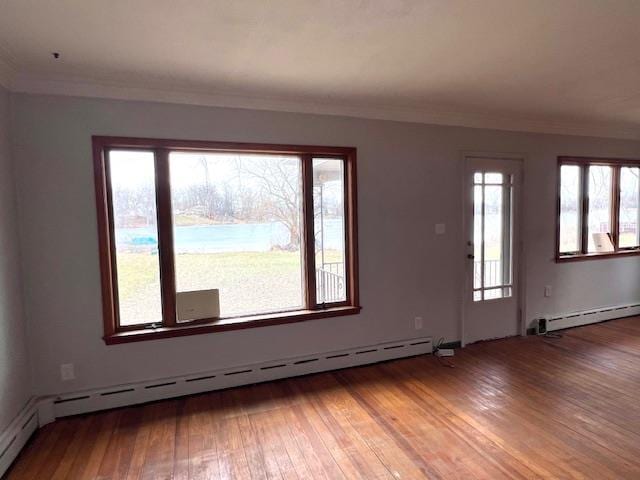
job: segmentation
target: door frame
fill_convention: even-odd
[[[460,158],[462,201],[461,218],[463,235],[460,247],[460,282],[461,286],[459,324],[461,348],[466,346],[466,332],[465,328],[467,317],[467,298],[470,290],[468,270],[469,266],[466,256],[468,252],[468,242],[470,235],[469,223],[467,219],[469,205],[467,200],[468,196],[467,160],[475,158],[484,159],[507,160],[520,162],[521,168],[521,176],[519,184],[520,190],[518,194],[517,210],[512,213],[519,216],[515,227],[519,239],[517,265],[518,274],[517,303],[517,320],[521,337],[526,335],[526,264],[525,260],[526,252],[526,244],[523,225],[525,216],[524,200],[525,168],[527,161],[527,157],[524,153],[473,151],[461,151]]]

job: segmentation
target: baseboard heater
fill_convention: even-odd
[[[428,337],[407,340],[285,359],[257,364],[248,365],[178,377],[165,378],[149,381],[60,395],[49,399],[52,403],[54,418],[119,407],[250,384],[373,363],[410,356],[432,353],[432,339]]]
[[[34,431],[59,417],[74,415],[211,391],[291,377],[375,363],[390,360],[432,353],[433,345],[430,336],[304,356],[229,368],[178,377],[174,377],[65,394],[31,399],[10,425],[0,433],[0,478],[4,474]]]
[[[558,315],[544,317],[547,321],[547,331],[559,330],[573,327],[591,324],[613,319],[626,317],[640,315],[640,303],[603,307],[596,309],[575,312]]]
[[[35,430],[40,426],[38,416],[39,400],[33,397],[25,406],[8,427],[2,432],[0,432],[0,478],[4,474],[26,443]]]

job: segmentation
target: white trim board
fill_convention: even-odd
[[[640,303],[634,303],[615,306],[608,306],[595,309],[574,312],[557,315],[550,315],[542,317],[547,320],[547,331],[553,331],[596,323],[604,321],[632,316],[640,315]]]

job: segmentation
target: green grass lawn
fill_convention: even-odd
[[[225,253],[181,254],[176,256],[176,284],[178,291],[186,291],[219,288],[221,315],[225,317],[298,308],[302,307],[304,295],[302,276],[302,261],[300,252],[271,251],[267,252],[237,252]],[[146,253],[118,253],[118,270],[119,298],[122,324],[161,321],[158,267],[159,256]],[[341,258],[338,251],[326,253],[326,261],[337,261]]]

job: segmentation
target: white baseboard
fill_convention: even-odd
[[[379,362],[399,358],[413,356],[432,352],[432,340],[429,336],[401,341],[359,347],[346,350],[328,352],[278,360],[257,364],[245,365],[219,370],[203,372],[187,376],[164,378],[149,381],[70,393],[51,398],[53,414],[56,418],[176,397],[279,379]]]
[[[567,313],[559,315],[547,316],[547,330],[552,331],[591,324],[624,317],[640,315],[640,303],[603,307],[596,309]]]
[[[291,377],[345,368],[423,354],[432,353],[433,345],[430,336],[400,341],[359,347],[346,350],[329,352],[242,366],[178,377],[173,377],[71,393],[56,396],[33,398],[29,402],[6,430],[0,434],[0,477],[4,474],[34,431],[39,427],[51,422],[56,418],[194,394]]]
[[[0,478],[5,473],[18,455],[32,434],[36,431],[38,427],[45,424],[38,421],[40,400],[34,397],[25,406],[12,422],[4,431],[0,433]]]

